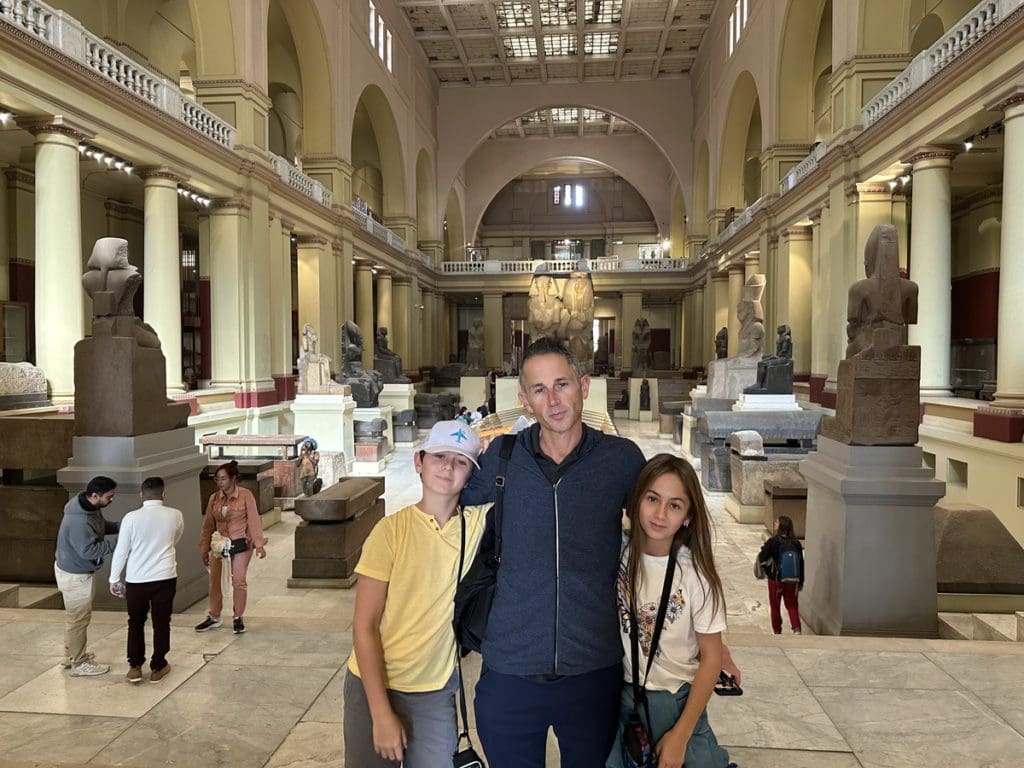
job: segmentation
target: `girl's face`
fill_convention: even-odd
[[[669,555],[673,538],[679,529],[690,520],[691,503],[680,479],[674,472],[668,472],[660,476],[648,487],[640,501],[638,519],[647,537],[646,554],[658,556]]]

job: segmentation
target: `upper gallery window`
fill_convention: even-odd
[[[556,206],[567,207],[582,208],[585,203],[585,192],[581,184],[560,183],[552,186],[552,205]]]
[[[749,15],[749,0],[736,0],[734,10],[730,16],[727,30],[728,36],[728,54],[732,54],[748,21]]]
[[[393,72],[393,37],[392,33],[377,10],[373,1],[369,0],[369,23],[368,30],[371,47],[377,50],[378,56],[389,72]]]

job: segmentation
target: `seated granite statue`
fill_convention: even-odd
[[[485,340],[485,332],[482,318],[475,318],[468,333],[467,361],[465,375],[478,376],[484,374],[485,364],[484,348]]]
[[[744,394],[793,394],[793,376],[792,341],[790,328],[786,323],[777,327],[777,335],[776,351],[774,355],[764,357],[758,362],[756,383],[744,389]]]
[[[723,326],[716,334],[715,339],[715,347],[716,359],[723,359],[728,357],[728,328]]]
[[[765,332],[763,307],[761,301],[765,289],[766,279],[762,273],[749,277],[744,287],[744,294],[737,306],[737,318],[740,324],[737,353],[730,357],[710,361],[708,379],[708,396],[712,398],[736,400],[746,388],[755,384],[757,379],[757,367],[763,353]]]
[[[865,278],[851,285],[848,294],[848,344],[845,357],[838,365],[836,415],[822,420],[821,435],[848,445],[876,445],[907,446],[916,444],[919,436],[921,347],[907,344],[907,325],[917,322],[918,292],[916,284],[900,276],[896,230],[891,224],[876,225],[867,241],[864,254]]]
[[[363,367],[362,356],[364,347],[362,330],[352,321],[348,320],[342,326],[341,353],[342,369],[337,378],[338,383],[349,385],[352,395],[358,407],[377,407],[379,394],[383,388],[383,377],[376,370],[368,371]]]
[[[136,436],[168,431],[186,426],[190,408],[187,404],[170,402],[166,396],[166,363],[155,330],[134,315],[133,298],[143,280],[137,268],[128,262],[128,242],[122,238],[105,237],[97,239],[82,279],[83,287],[93,300],[92,336],[77,342],[74,351],[75,388],[75,434],[82,436]]]
[[[312,324],[306,323],[303,328],[302,339],[302,352],[297,361],[298,380],[297,389],[297,394],[344,394],[344,387],[332,379],[330,370],[331,362],[328,356],[317,352],[318,336]]]
[[[403,375],[402,360],[400,356],[389,348],[387,337],[388,329],[382,326],[378,328],[375,341],[374,362],[374,369],[382,374],[384,383],[409,383],[409,379]]]

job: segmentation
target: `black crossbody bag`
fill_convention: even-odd
[[[650,716],[645,687],[657,650],[667,611],[675,567],[675,558],[670,555],[666,567],[666,573],[653,631],[643,683],[639,680],[639,647],[638,624],[636,612],[636,594],[632,595],[632,603],[630,607],[630,634],[633,699],[633,706],[623,726],[622,739],[622,759],[626,768],[653,768],[657,764],[650,722]],[[644,711],[643,720],[640,715],[641,706]]]
[[[487,768],[476,752],[469,735],[467,707],[464,686],[461,663],[462,652],[456,647],[456,662],[459,680],[459,708],[456,726],[458,734],[455,752],[453,754],[453,768]],[[460,521],[460,550],[457,588],[462,579],[464,562],[465,545],[465,522],[464,513],[460,507],[459,511]],[[460,749],[462,740],[466,740],[466,749]],[[461,725],[458,715],[461,713]]]
[[[499,468],[495,480],[496,487],[495,502],[492,512],[493,527],[488,526],[484,533],[478,552],[462,580],[463,553],[460,551],[460,579],[455,592],[453,626],[457,645],[462,656],[474,651],[479,652],[486,633],[487,623],[492,604],[501,557],[502,541],[502,513],[504,489],[509,460],[515,445],[516,435],[508,434],[502,436],[499,458]]]

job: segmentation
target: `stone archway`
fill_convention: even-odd
[[[188,0],[193,29],[195,33],[196,67],[192,75],[196,80],[240,75],[242,71],[236,40],[235,21],[230,0]]]
[[[444,214],[443,235],[445,246],[445,259],[451,261],[463,260],[466,256],[466,237],[462,202],[457,191],[453,188],[449,193]]]
[[[716,198],[718,209],[735,208],[737,213],[743,210],[750,201],[746,201],[746,193],[749,189],[749,181],[745,184],[745,167],[748,157],[748,143],[752,129],[755,125],[760,126],[760,104],[756,85],[752,76],[748,71],[743,71],[735,81],[723,125]]]
[[[814,139],[815,105],[815,86],[826,67],[831,71],[831,0],[789,0],[781,38],[776,84],[778,103],[776,114],[776,142],[780,144],[811,144]]]
[[[688,234],[685,202],[681,188],[674,184],[675,188],[672,195],[670,226],[668,235],[670,242],[670,247],[669,251],[672,258],[683,258],[686,254],[686,242]]]
[[[399,133],[392,109],[384,93],[378,86],[371,84],[364,89],[358,100],[353,121],[352,141],[353,191],[355,195],[356,177],[361,172],[371,175],[374,168],[380,177],[380,214],[385,218],[405,216],[407,212],[406,198],[404,154]]]

